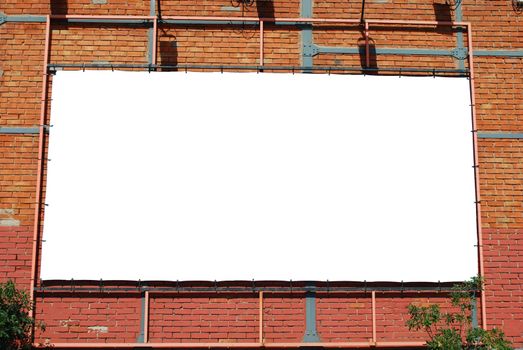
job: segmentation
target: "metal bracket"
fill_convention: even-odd
[[[2,12],[0,12],[0,25],[5,24],[3,23],[7,22],[7,15]]]
[[[140,324],[140,332],[137,337],[136,342],[139,343],[144,343],[145,341],[145,320],[146,316],[145,312],[146,306],[146,300],[145,293],[142,294],[141,303]]]
[[[451,51],[451,55],[455,58],[461,60],[465,60],[468,56],[468,52],[467,48],[461,47],[459,47],[452,50]]]
[[[314,44],[304,44],[303,47],[303,55],[306,57],[312,57],[318,54],[319,54],[319,48]]]
[[[474,295],[471,301],[471,309],[472,327],[474,328],[478,328],[478,322],[477,303],[476,296]]]
[[[317,331],[316,322],[316,289],[314,285],[310,284],[306,286],[305,300],[306,304],[306,328],[305,333],[303,338],[303,342],[320,342],[320,338]]]

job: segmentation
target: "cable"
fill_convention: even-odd
[[[519,14],[523,13],[523,1],[519,0],[512,0],[512,2],[513,10],[518,14]]]

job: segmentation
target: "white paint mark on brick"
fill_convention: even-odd
[[[96,5],[100,5],[107,4],[108,1],[106,0],[91,0],[91,3]]]
[[[239,7],[229,6],[222,6],[221,9],[221,11],[228,12],[238,12],[240,11],[240,7],[238,6]]]
[[[64,320],[60,320],[59,323],[61,327],[63,327],[67,328],[73,326],[77,326],[79,325],[79,321],[78,320],[74,320],[69,318],[69,319]]]
[[[1,209],[0,210],[0,226],[18,226],[20,225],[20,221],[15,219],[13,216],[15,214],[15,210],[10,208],[3,208]]]
[[[18,220],[13,219],[9,218],[11,219],[0,219],[0,226],[7,226],[11,227],[16,226],[20,226],[20,221]]]
[[[93,332],[98,333],[108,333],[108,327],[104,326],[91,326],[87,328],[89,333]]]

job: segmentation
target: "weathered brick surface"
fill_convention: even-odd
[[[523,229],[523,140],[480,139],[479,143],[480,179],[485,262],[488,326],[501,326],[516,346],[523,347],[522,235]],[[38,141],[35,135],[0,135],[0,282],[13,278],[20,286],[28,288],[30,280]],[[171,296],[151,296],[150,340],[160,342],[249,342],[258,340],[258,299],[254,296]],[[37,298],[37,318],[46,322],[48,330],[37,340],[79,342],[135,342],[140,332],[141,296],[136,294],[110,295],[84,295],[44,295]],[[0,28],[0,126],[37,126],[39,122],[45,25],[41,23],[4,23]],[[242,26],[161,25],[158,32],[158,63],[171,64],[259,65],[259,32],[256,26],[246,24]],[[118,26],[103,24],[66,24],[62,22],[52,24],[51,63],[147,63],[147,26]],[[507,57],[475,57],[476,107],[479,131],[523,132],[523,59]],[[523,16],[513,11],[510,1],[477,0],[463,3],[463,21],[472,21],[474,49],[523,49]],[[317,295],[318,330],[323,341],[366,341],[372,337],[372,319],[369,295],[344,296]],[[164,0],[157,6],[159,14],[167,16],[299,17],[300,5],[298,0],[280,2],[252,1],[252,5],[242,5],[237,1]],[[5,0],[0,3],[0,12],[10,15],[30,14],[123,15],[149,15],[149,2],[145,0],[75,0],[29,1]],[[264,299],[264,335],[267,342],[296,342],[302,339],[305,328],[305,300],[302,295],[271,295]],[[430,28],[370,25],[371,44],[379,48],[422,48],[453,49],[459,36],[442,26]],[[429,303],[442,301],[440,295],[377,295],[377,340],[397,341],[423,339],[424,334],[408,332],[405,327],[406,307],[410,302]],[[443,1],[366,1],[366,17],[370,19],[436,20],[441,21],[456,19],[457,11]],[[265,35],[265,65],[301,65],[300,29],[291,26],[267,25]],[[380,55],[371,59],[371,65],[383,68],[457,68],[459,62],[455,58],[442,56]],[[317,25],[312,32],[317,45],[353,47],[364,45],[359,26]],[[362,2],[330,1],[314,1],[314,16],[320,18],[360,18]],[[357,54],[322,54],[313,58],[314,65],[361,67],[365,58]]]
[[[82,294],[71,297],[67,296],[46,296],[42,298],[37,298],[37,319],[44,320],[46,325],[46,331],[38,334],[37,341],[43,343],[47,341],[96,343],[97,342],[136,342],[140,332],[140,325],[141,299],[130,294],[115,296],[110,295]]]
[[[0,6],[0,11],[10,15],[15,15],[24,14],[31,15],[35,14],[40,15],[45,15],[49,13],[50,9],[49,2],[45,1],[35,0],[23,1],[23,2],[16,0],[4,0]]]
[[[341,296],[325,294],[318,299],[317,306],[317,329],[321,337],[321,341],[337,342],[348,341],[367,341],[372,338],[372,322],[371,301],[370,294],[363,296],[356,296],[352,298]],[[382,322],[381,327],[385,326]],[[381,310],[378,304],[378,310]]]
[[[523,48],[523,17],[514,10],[511,1],[497,1],[479,0],[474,2],[474,6],[463,6],[464,19],[473,23],[473,34],[476,47],[482,48],[499,49],[519,49]]]
[[[510,58],[478,57],[475,59],[476,79],[476,98],[478,122],[478,129],[486,131],[523,131],[523,60],[520,58]]]
[[[523,336],[523,316],[521,310],[523,310],[523,285],[522,281],[523,255],[523,229],[485,229],[483,242],[485,259],[485,273],[487,277],[486,289],[487,311],[490,326],[501,327],[509,338],[516,340],[516,345],[521,346],[521,340]]]
[[[0,59],[0,68],[3,73],[0,77],[0,126],[33,126],[38,123],[38,117],[40,109],[40,95],[42,88],[42,67],[44,48],[44,25],[40,23],[6,23],[0,26],[0,48],[3,53]]]
[[[31,264],[32,244],[32,233],[31,228],[26,227],[6,226],[0,226],[0,281],[12,280],[19,285],[24,286],[29,285]]]
[[[147,30],[144,28],[124,28],[112,26],[90,25],[79,26],[77,25],[57,25],[53,27],[52,36],[52,48],[50,56],[50,62],[71,63],[128,63],[143,64],[147,63]],[[121,44],[126,47],[125,51],[117,49]]]
[[[0,193],[1,203],[0,208],[4,211],[2,215],[4,220],[12,219],[20,222],[13,226],[19,226],[25,224],[30,224],[33,219],[34,213],[34,200],[36,181],[34,175],[37,165],[37,157],[38,139],[36,136],[16,135],[0,135],[0,151],[2,155],[0,158]]]
[[[518,229],[523,228],[523,144],[520,140],[481,140],[479,144],[480,150],[480,164],[481,194],[483,218],[483,226],[487,228],[507,228]]]

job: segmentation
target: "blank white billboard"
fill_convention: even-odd
[[[44,228],[41,278],[46,279],[237,280],[327,280],[448,281],[463,280],[477,274],[476,222],[469,86],[466,78],[365,76],[312,74],[143,72],[79,71],[59,71],[53,79],[51,122]]]

